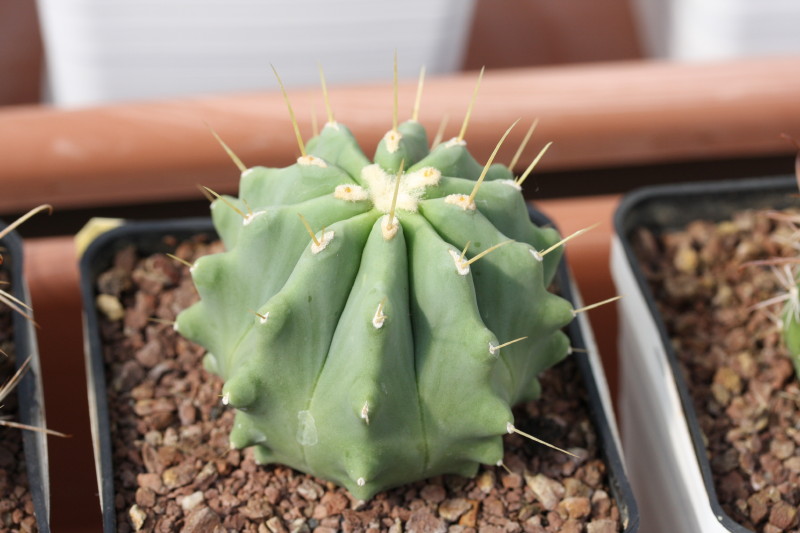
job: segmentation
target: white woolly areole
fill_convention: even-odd
[[[515,427],[511,422],[508,422],[507,425],[507,433],[510,434],[514,433],[516,428]]]
[[[340,130],[339,123],[334,120],[333,121],[329,121],[325,124],[324,128],[328,128],[328,127],[332,128],[337,131],[339,131]]]
[[[327,168],[327,163],[323,160],[312,155],[306,155],[298,158],[297,161],[298,164],[304,166],[309,166],[313,165],[322,168]]]
[[[255,169],[251,167],[246,169],[241,173],[240,177],[244,178],[245,177],[252,173],[254,170]]]
[[[243,219],[243,225],[246,226],[250,224],[255,218],[265,213],[266,212],[262,210],[251,213],[248,213]]]
[[[369,193],[363,188],[357,185],[342,184],[336,187],[334,193],[334,197],[341,200],[352,202],[363,201],[369,199]]]
[[[529,250],[531,254],[538,262],[542,262],[544,258],[542,254],[536,250],[531,248]]]
[[[462,194],[452,194],[445,197],[445,202],[449,204],[455,205],[465,210],[476,210],[476,205],[474,201],[470,201],[469,196]]]
[[[504,179],[500,180],[495,180],[496,182],[504,184],[511,187],[517,191],[521,191],[522,189],[521,185],[518,184],[516,180],[510,179]]]
[[[357,485],[360,486],[364,486],[366,482],[364,478],[362,477],[361,477],[357,479]]]
[[[312,242],[311,246],[311,250],[313,254],[317,254],[324,250],[327,246],[334,238],[334,231],[331,230],[324,233],[319,240],[319,244]]]
[[[499,350],[499,347],[491,343],[489,343],[489,352],[491,355],[495,355]]]
[[[362,180],[368,185],[370,198],[375,208],[385,213],[389,213],[394,195],[397,176],[387,174],[377,163],[362,168]],[[406,176],[402,174],[397,198],[396,209],[416,212],[419,201],[424,191],[422,187],[411,187],[407,181]]]
[[[361,410],[360,414],[360,418],[364,420],[367,425],[369,425],[369,406],[368,402],[365,402]]]
[[[384,137],[386,148],[389,153],[395,153],[399,148],[399,143],[402,138],[402,134],[394,129],[387,132]]]
[[[422,188],[437,185],[440,180],[442,175],[440,171],[434,167],[426,167],[407,174],[403,178],[410,189]]]
[[[261,325],[262,323],[262,325],[267,323],[269,318],[269,312],[267,312],[262,315],[258,315],[258,318]]]
[[[384,326],[385,321],[388,317],[383,313],[383,307],[380,303],[372,319],[372,324],[375,329],[380,329]]]
[[[222,397],[221,401],[223,405],[228,405],[230,401],[230,393],[225,393]]]
[[[390,223],[388,213],[381,218],[381,225],[382,235],[385,240],[390,240],[397,234],[399,226],[399,221],[395,215],[392,219]]]
[[[467,142],[463,139],[459,139],[456,137],[451,139],[445,143],[445,147],[462,146],[466,146]]]
[[[470,271],[470,267],[466,260],[462,260],[460,252],[450,249],[452,250],[448,250],[454,261],[457,270],[459,274],[463,276],[467,275]]]

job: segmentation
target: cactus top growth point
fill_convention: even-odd
[[[365,499],[386,488],[444,473],[473,476],[480,464],[498,464],[503,458],[502,435],[514,430],[511,406],[539,396],[538,373],[564,358],[570,345],[562,329],[575,315],[570,303],[547,291],[561,254],[557,231],[532,225],[519,186],[508,167],[478,163],[468,152],[462,136],[429,149],[425,129],[414,119],[393,127],[379,143],[371,162],[346,127],[331,120],[305,147],[300,140],[302,156],[288,168],[253,167],[242,171],[239,198],[219,197],[212,205],[213,221],[228,251],[199,259],[190,269],[201,300],[178,316],[177,331],[207,348],[206,366],[225,380],[222,402],[237,409],[230,445],[239,448],[253,446],[260,463],[281,463],[345,486],[354,496]]]

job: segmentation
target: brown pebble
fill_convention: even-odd
[[[421,491],[420,495],[423,500],[434,503],[439,503],[443,501],[446,497],[446,492],[444,488],[440,485],[433,484],[429,484],[424,487]]]
[[[525,476],[527,485],[533,492],[535,496],[545,509],[550,510],[554,510],[560,500],[564,495],[565,491],[564,486],[542,474],[537,474],[533,476]]]
[[[274,512],[272,507],[265,497],[251,497],[244,506],[239,509],[239,512],[248,518],[255,520],[262,520],[272,516]]]
[[[593,520],[587,524],[586,533],[617,533],[619,530],[619,526],[617,522],[613,520],[604,518],[604,519]]]
[[[558,532],[561,533],[582,533],[583,526],[580,522],[574,519],[568,519],[559,527]]]
[[[781,501],[772,506],[769,516],[769,523],[782,530],[786,530],[796,525],[798,520],[797,512],[797,508]]]
[[[347,497],[340,492],[329,492],[322,496],[321,503],[326,507],[328,515],[341,514],[349,505],[349,501]]]
[[[514,472],[514,473],[504,475],[501,480],[503,487],[507,489],[511,489],[520,488],[522,485],[522,476]]]
[[[36,520],[34,516],[26,516],[20,523],[20,533],[34,533],[38,531]]]
[[[448,521],[453,522],[457,521],[459,518],[472,508],[471,502],[463,498],[456,498],[454,499],[449,499],[442,502],[439,506],[438,510],[439,516]]]
[[[718,384],[725,388],[728,391],[735,394],[739,393],[742,389],[742,384],[741,377],[730,367],[724,366],[719,368],[718,368],[714,375],[713,382]]]
[[[113,381],[113,388],[118,391],[126,391],[130,389],[141,381],[145,374],[144,370],[139,363],[134,360],[129,360],[122,364]]]
[[[175,410],[175,404],[173,399],[161,397],[163,398],[145,399],[137,401],[134,406],[134,412],[140,416],[147,416],[159,412],[170,412]]]
[[[782,460],[788,459],[789,457],[793,456],[795,449],[795,443],[784,437],[777,437],[770,442],[770,453],[774,455],[777,459]]]
[[[605,517],[609,516],[613,502],[605,490],[596,490],[591,496],[592,512],[594,517]]]
[[[482,505],[484,513],[492,516],[496,516],[500,517],[505,515],[505,506],[503,502],[498,498],[493,496],[489,496],[483,501]]]
[[[166,488],[172,489],[186,485],[193,480],[197,472],[193,465],[189,463],[182,463],[176,466],[166,469],[162,475],[162,480]]]
[[[459,520],[458,524],[464,526],[471,527],[475,527],[477,522],[477,518],[479,507],[479,502],[475,500],[467,500],[471,507],[467,512],[463,514]]]
[[[278,503],[280,496],[280,491],[275,487],[270,485],[264,489],[264,494],[267,499],[272,505],[276,505]]]
[[[140,487],[148,489],[160,494],[166,491],[160,475],[157,473],[143,473],[137,475],[137,482]]]
[[[136,359],[144,368],[148,369],[153,367],[158,364],[162,357],[163,348],[157,339],[152,339],[146,343],[143,347],[136,351],[134,355]]]
[[[592,488],[598,487],[602,483],[603,475],[604,477],[605,466],[600,460],[595,460],[586,464],[583,469],[584,474],[583,481]]]
[[[214,532],[222,526],[220,518],[213,510],[206,506],[198,506],[190,512],[186,519],[184,526],[181,530],[181,533],[210,533]]]
[[[404,529],[409,533],[444,533],[448,530],[445,522],[432,514],[429,509],[424,507],[412,513]]]
[[[310,480],[304,480],[296,489],[301,496],[308,501],[315,501],[319,499],[324,493],[322,487],[316,483]]]
[[[565,488],[564,497],[591,497],[592,489],[578,479],[571,477],[563,480],[562,483]]]
[[[562,516],[569,519],[576,519],[588,516],[591,512],[591,506],[589,498],[585,497],[567,497],[557,504],[557,509]]]
[[[149,508],[155,505],[156,495],[154,491],[148,488],[140,487],[136,490],[135,498],[136,504],[140,507]]]
[[[284,525],[282,520],[276,516],[274,516],[267,521],[267,529],[269,529],[271,533],[288,533],[288,531]]]

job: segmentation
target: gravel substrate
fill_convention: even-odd
[[[642,229],[635,240],[638,254],[670,334],[691,393],[705,440],[720,503],[729,516],[747,528],[760,532],[799,531],[798,506],[800,502],[800,386],[782,344],[774,314],[780,314],[781,305],[765,309],[752,309],[756,305],[784,291],[769,267],[748,264],[752,261],[780,257],[798,257],[797,236],[788,224],[776,221],[765,212],[744,212],[729,220],[717,223],[700,221],[692,223],[683,230],[658,236]]]
[[[221,380],[201,368],[202,349],[180,337],[171,326],[176,314],[197,299],[187,268],[162,254],[141,258],[132,246],[117,254],[112,268],[100,275],[97,284],[111,418],[118,530],[205,532],[222,531],[270,532],[399,531],[418,532],[569,532],[608,533],[621,531],[619,512],[608,487],[604,464],[598,457],[598,444],[587,413],[584,393],[575,363],[569,359],[547,373],[543,380],[543,400],[523,406],[516,416],[517,426],[576,454],[576,459],[513,435],[506,436],[505,467],[483,467],[475,479],[444,475],[381,493],[368,501],[354,500],[345,489],[279,465],[258,466],[249,451],[231,450],[227,439],[234,412],[220,403]],[[218,243],[207,244],[200,237],[190,242],[173,242],[177,256],[191,262],[201,255],[221,249]]]
[[[0,426],[0,533],[11,532],[33,532],[38,531],[34,514],[33,503],[29,487],[22,441],[21,429]],[[13,376],[15,369],[15,355],[13,339],[12,312],[8,307],[0,304],[0,348],[6,355],[0,354],[0,383],[4,383]],[[0,408],[0,416],[13,421],[17,421],[17,396],[15,390],[4,399]],[[0,281],[7,282],[9,277],[5,271],[0,271]],[[8,285],[3,285],[4,290],[8,290]]]

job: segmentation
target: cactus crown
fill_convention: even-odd
[[[298,133],[301,156],[288,168],[253,167],[242,171],[238,198],[222,197],[212,203],[212,218],[228,251],[198,259],[190,269],[201,300],[178,316],[177,331],[207,348],[206,366],[224,379],[223,402],[238,409],[230,443],[237,448],[253,446],[260,463],[278,462],[344,485],[358,498],[368,498],[383,489],[442,473],[474,475],[479,464],[496,464],[503,458],[502,435],[514,430],[511,406],[539,396],[538,374],[564,357],[570,349],[562,329],[574,316],[571,304],[547,291],[561,254],[556,230],[533,226],[513,172],[503,165],[481,165],[469,154],[462,134],[430,149],[425,129],[416,119],[416,105],[413,119],[393,126],[379,143],[371,162],[348,129],[332,119],[304,146]]]

